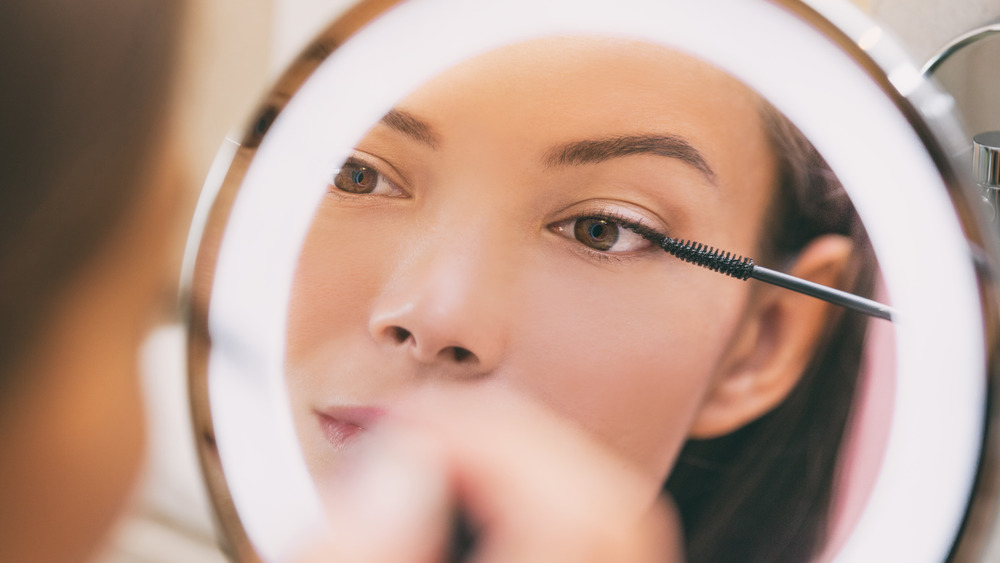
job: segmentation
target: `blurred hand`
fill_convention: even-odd
[[[448,560],[458,506],[469,518],[477,540],[469,560],[486,562],[619,561],[682,561],[680,526],[668,502],[654,498],[660,488],[570,424],[523,398],[498,390],[436,388],[419,392],[391,413],[390,420],[365,436],[326,500],[330,518],[330,532],[296,561],[302,563],[329,561],[420,563]]]

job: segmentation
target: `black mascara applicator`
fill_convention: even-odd
[[[850,293],[835,289],[756,265],[752,259],[743,257],[692,241],[681,240],[663,236],[650,230],[643,229],[637,233],[660,247],[666,252],[684,261],[742,280],[755,279],[807,295],[875,317],[892,321],[895,315],[891,307]]]

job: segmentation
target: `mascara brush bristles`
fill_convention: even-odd
[[[678,240],[665,236],[659,246],[669,253],[680,259],[744,281],[750,277],[754,269],[754,264],[752,258],[747,258],[722,251],[713,247],[690,241]]]
[[[872,316],[893,321],[896,313],[888,306],[859,296],[761,267],[755,266],[752,258],[746,258],[689,240],[685,241],[663,236],[650,229],[634,229],[640,235],[661,248],[666,252],[684,261],[743,280],[751,278],[830,302]]]
[[[660,247],[668,253],[682,260],[744,281],[750,278],[754,270],[754,263],[751,258],[740,256],[689,240],[681,240],[663,236],[650,230],[637,233]]]

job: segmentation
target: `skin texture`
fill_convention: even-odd
[[[162,158],[148,172],[153,184],[142,194],[114,237],[57,298],[56,315],[17,370],[21,384],[5,399],[7,407],[0,416],[0,442],[11,455],[0,455],[0,499],[0,561],[81,561],[92,555],[121,511],[135,477],[143,454],[144,424],[137,371],[137,351],[143,337],[168,298],[174,300],[167,268],[177,229],[176,212],[178,194],[168,158]]]
[[[356,158],[382,175],[372,194],[347,193],[333,184],[315,217],[296,273],[289,322],[287,374],[293,414],[310,470],[321,484],[337,464],[341,449],[328,443],[316,413],[347,406],[386,408],[409,391],[432,384],[457,383],[527,396],[580,428],[657,483],[662,483],[686,438],[725,435],[766,412],[790,391],[808,360],[829,310],[825,304],[787,292],[744,283],[672,259],[622,231],[623,251],[595,252],[577,239],[574,219],[598,213],[625,217],[668,235],[692,239],[747,255],[756,255],[773,189],[775,163],[760,118],[758,98],[738,82],[709,65],[658,47],[616,40],[574,38],[541,40],[498,50],[451,69],[405,98],[395,108],[404,119],[384,119],[358,144]],[[636,154],[594,162],[553,164],[551,154],[570,143],[640,135],[681,137],[700,154],[706,167],[672,156]],[[835,286],[851,247],[844,237],[824,236],[811,243],[788,272]]]

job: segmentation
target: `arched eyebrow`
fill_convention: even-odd
[[[552,148],[543,158],[543,163],[549,167],[570,166],[598,163],[622,157],[645,154],[677,159],[690,165],[700,171],[710,182],[715,183],[715,173],[699,150],[682,137],[674,135],[642,134],[583,140],[568,143]],[[404,110],[393,108],[379,121],[384,125],[404,135],[433,149],[439,148],[440,136],[429,123]]]
[[[439,136],[431,125],[406,111],[394,108],[387,113],[379,122],[394,130],[403,134],[412,139],[428,146],[434,149],[438,148],[440,141]]]
[[[715,173],[701,153],[684,138],[672,135],[646,134],[648,135],[631,135],[576,141],[555,147],[546,153],[543,159],[544,164],[551,167],[564,166],[574,166],[598,163],[617,158],[636,155],[651,155],[677,159],[692,166],[701,172],[710,182],[715,183]]]

